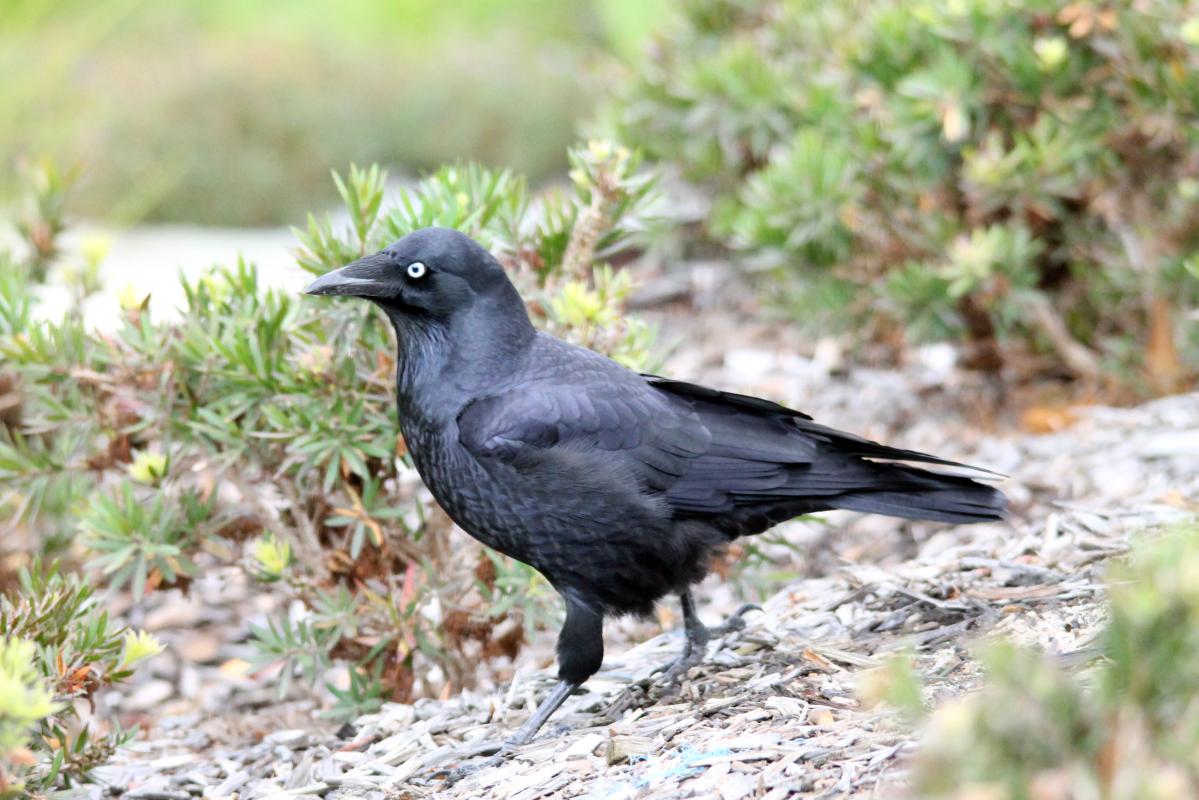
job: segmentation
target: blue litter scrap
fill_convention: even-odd
[[[707,767],[697,766],[695,762],[714,757],[730,755],[731,751],[727,748],[721,748],[710,750],[698,750],[689,744],[685,744],[677,750],[678,760],[676,764],[666,768],[655,770],[638,778],[634,783],[640,788],[645,788],[664,779],[681,779],[701,774]],[[648,756],[640,755],[638,760],[644,760]]]

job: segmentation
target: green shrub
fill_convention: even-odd
[[[185,585],[207,562],[232,562],[304,605],[305,614],[277,616],[253,631],[261,663],[285,663],[280,691],[297,675],[314,682],[336,661],[351,664],[350,685],[335,687],[337,716],[352,717],[384,701],[469,687],[493,662],[518,652],[526,630],[545,625],[559,614],[555,596],[536,573],[464,541],[418,497],[395,415],[393,332],[385,316],[365,303],[323,303],[291,290],[263,289],[253,265],[242,262],[184,282],[186,304],[179,322],[158,322],[151,299],[126,296],[120,329],[105,335],[86,333],[76,314],[56,324],[31,322],[28,285],[0,281],[0,356],[19,387],[20,421],[0,431],[0,511],[6,523],[59,541],[78,531],[90,568],[114,589],[129,588],[137,601],[146,592]],[[313,275],[341,265],[419,227],[436,224],[460,228],[491,247],[522,286],[536,321],[564,336],[606,348],[630,364],[644,364],[650,336],[644,327],[623,319],[619,306],[629,281],[601,263],[641,227],[651,185],[627,149],[596,143],[571,153],[574,188],[542,199],[546,214],[534,218],[524,178],[471,165],[444,168],[401,195],[395,208],[383,209],[384,172],[357,168],[334,180],[350,217],[347,230],[313,216],[298,234],[298,264]]]
[[[13,638],[0,638],[0,797],[15,796],[25,788],[23,783],[17,783],[18,766],[27,767],[35,758],[28,746],[33,728],[56,710],[47,682],[38,674],[34,666],[36,653],[34,645],[26,640]]]
[[[648,33],[646,19],[660,16],[667,0],[524,0],[435,3],[424,0],[366,0],[349,9],[317,0],[181,3],[128,0],[98,4],[69,0],[11,0],[0,7],[0,164],[22,153],[49,153],[65,164],[79,163],[87,175],[73,201],[76,211],[120,224],[148,219],[195,224],[286,224],[310,209],[337,202],[327,172],[350,161],[377,161],[415,175],[460,158],[516,169],[539,181],[561,173],[578,118],[587,112],[598,87],[588,67],[608,50],[637,49]],[[0,171],[0,196],[10,189],[7,173]]]
[[[1053,0],[868,0],[855,4],[807,0],[685,0],[682,16],[615,100],[611,118],[624,137],[657,158],[673,162],[718,198],[710,232],[759,267],[774,267],[797,319],[897,319],[916,337],[956,338],[968,343],[974,365],[996,370],[1008,363],[1031,364],[1076,376],[1148,377],[1156,390],[1176,388],[1199,361],[1199,343],[1185,316],[1199,304],[1199,283],[1186,273],[1199,249],[1199,4],[1174,0],[1100,3]]]
[[[97,692],[128,680],[136,663],[162,650],[153,637],[116,625],[100,605],[91,588],[76,575],[64,575],[56,565],[44,568],[36,560],[30,568],[21,570],[15,592],[0,597],[0,797],[20,797],[87,779],[89,770],[109,759],[115,748],[129,741],[130,731],[97,729],[78,719],[75,701],[91,701]]]
[[[1100,637],[1103,659],[1080,675],[1063,669],[1039,653],[1008,643],[991,644],[982,654],[988,680],[982,690],[937,709],[926,723],[922,744],[915,761],[914,788],[917,797],[1044,799],[1093,798],[1126,799],[1192,797],[1199,793],[1199,588],[1199,525],[1194,523],[1136,544],[1129,559],[1113,566],[1110,576],[1110,617]],[[897,661],[873,684],[901,708],[918,718],[923,712],[918,682],[904,663]]]

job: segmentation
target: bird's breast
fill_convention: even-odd
[[[452,422],[442,427],[433,427],[402,420],[401,429],[414,464],[423,481],[438,503],[457,524],[473,537],[490,547],[527,563],[530,558],[521,545],[528,540],[523,535],[521,515],[516,511],[521,498],[513,496],[512,488],[499,481],[473,458],[459,442],[457,428]]]

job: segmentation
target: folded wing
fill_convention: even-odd
[[[806,415],[769,401],[651,376],[635,381],[616,380],[588,385],[525,387],[472,402],[458,419],[461,443],[480,460],[496,459],[516,466],[531,464],[551,448],[572,448],[608,463],[617,458],[640,480],[645,491],[662,496],[676,516],[705,519],[732,536],[756,533],[799,513],[840,508],[918,519],[968,523],[1002,517],[1004,497],[990,487],[959,475],[942,474],[894,462],[919,462],[950,467],[967,466],[924,453],[889,447],[817,424]]]

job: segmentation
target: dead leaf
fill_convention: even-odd
[[[1024,410],[1020,417],[1020,424],[1023,429],[1033,434],[1045,434],[1058,432],[1067,429],[1077,422],[1078,416],[1073,407],[1034,406]]]
[[[224,677],[228,679],[241,680],[246,678],[250,673],[253,667],[250,663],[242,659],[237,658],[233,658],[221,664],[218,671]]]
[[[836,666],[830,661],[818,653],[809,648],[805,648],[802,654],[803,658],[818,664],[825,669],[835,670]]]
[[[1196,501],[1187,497],[1177,490],[1167,490],[1161,497],[1159,501],[1164,504],[1183,509],[1188,509],[1196,507]]]
[[[19,766],[31,766],[37,763],[37,759],[34,753],[26,748],[20,747],[6,753],[6,759],[13,764]]]
[[[1034,599],[1042,599],[1055,596],[1061,593],[1061,587],[1054,585],[1036,585],[1032,586],[1004,587],[980,587],[969,591],[969,596],[980,599],[996,601],[1007,600],[1012,600],[1016,601]]]
[[[1163,392],[1170,392],[1176,389],[1180,381],[1182,370],[1174,337],[1171,308],[1168,302],[1160,297],[1153,300],[1149,323],[1149,335],[1146,347],[1145,362],[1149,379],[1156,390]]]

